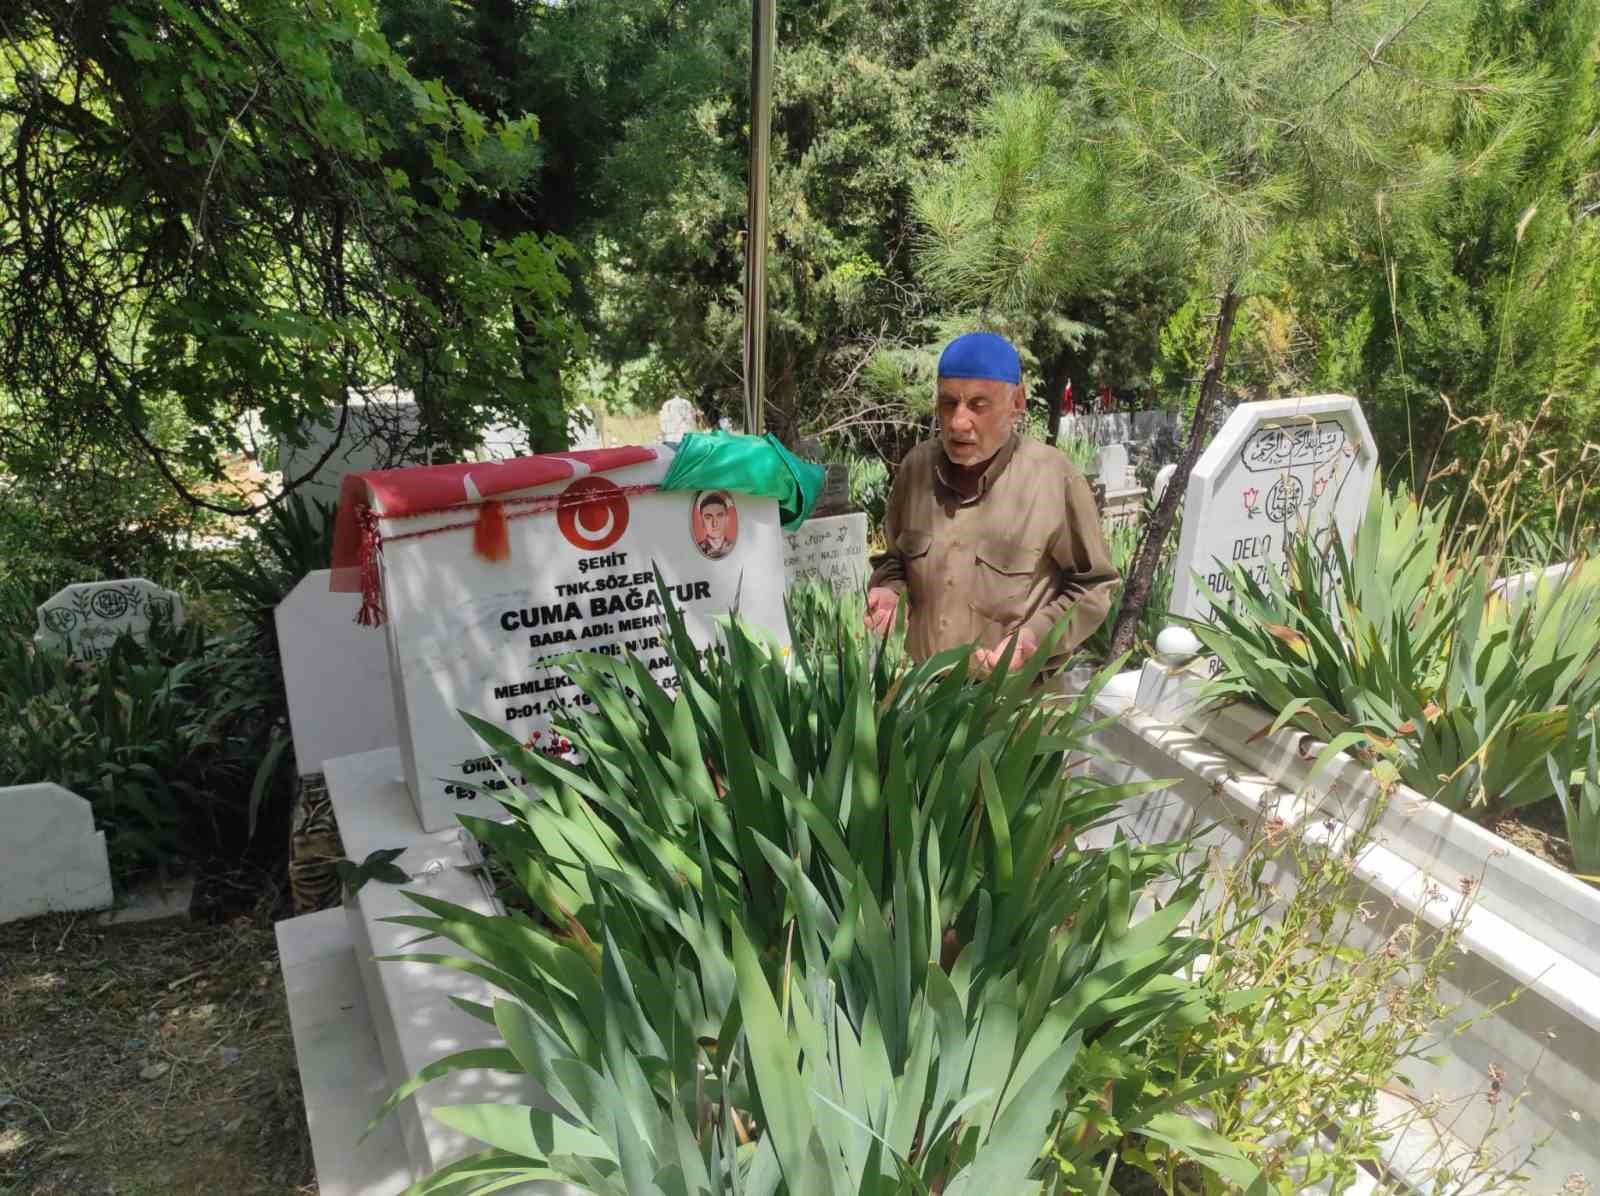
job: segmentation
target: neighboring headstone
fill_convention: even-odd
[[[602,447],[602,437],[600,421],[596,413],[586,405],[580,405],[573,410],[568,421],[568,431],[570,448],[574,450],[596,449]]]
[[[399,742],[391,685],[389,656],[385,638],[353,622],[350,595],[329,592],[329,570],[311,571],[278,605],[274,616],[298,774],[303,776],[323,771],[324,760],[393,746]]]
[[[1188,484],[1170,608],[1172,614],[1203,619],[1211,612],[1199,586],[1224,595],[1231,589],[1227,569],[1236,563],[1259,579],[1287,570],[1287,545],[1294,537],[1310,535],[1321,546],[1336,532],[1348,544],[1366,510],[1377,463],[1376,446],[1357,400],[1348,396],[1326,395],[1240,404],[1196,463]]]
[[[1122,443],[1112,443],[1100,447],[1098,451],[1098,463],[1097,478],[1109,493],[1127,488],[1129,459],[1126,445]]]
[[[858,592],[863,589],[869,572],[867,554],[867,517],[863,512],[808,519],[796,532],[784,534],[784,565],[787,586],[792,586],[803,579],[815,579],[831,585],[836,592]]]
[[[1542,585],[1557,586],[1563,583],[1576,566],[1576,561],[1556,563],[1541,570],[1534,570],[1504,577],[1496,580],[1491,587],[1492,592],[1497,593],[1508,602],[1515,602],[1525,594],[1533,593]]]
[[[658,566],[697,645],[708,649],[716,636],[716,620],[734,610],[786,643],[782,580],[783,547],[776,500],[722,492],[668,493],[652,490],[665,475],[669,453],[648,462],[496,496],[506,512],[510,559],[492,563],[474,553],[476,503],[464,503],[433,514],[381,519],[383,591],[399,741],[408,785],[425,831],[452,826],[457,813],[485,811],[472,786],[502,788],[493,757],[459,716],[463,709],[492,721],[533,749],[562,754],[551,724],[587,703],[549,658],[573,650],[637,656],[664,687],[675,691],[678,680],[660,644],[663,613],[653,573]],[[703,500],[722,494],[713,512]],[[373,494],[374,509],[382,516],[382,500]],[[471,493],[470,473],[461,483]]]
[[[64,650],[76,660],[90,661],[106,657],[118,635],[127,634],[143,643],[153,622],[160,619],[175,627],[182,627],[184,618],[182,597],[143,578],[71,584],[37,608],[38,624],[35,641]]]
[[[681,397],[675,397],[664,403],[659,412],[659,427],[661,440],[665,442],[674,442],[681,439],[684,435],[697,429],[698,419],[693,405]]]
[[[1097,445],[1121,444],[1140,444],[1152,441],[1161,436],[1169,436],[1175,433],[1179,420],[1178,413],[1165,411],[1142,411],[1138,412],[1088,412],[1063,416],[1060,437],[1086,440]]]
[[[1137,485],[1126,485],[1118,489],[1101,489],[1101,525],[1108,530],[1121,527],[1137,527],[1142,521],[1145,508],[1146,489]]]
[[[110,905],[113,897],[104,832],[95,830],[90,802],[52,782],[0,788],[0,923],[52,912],[99,909]]]
[[[297,489],[309,505],[314,499],[330,505],[336,504],[342,479],[348,473],[426,463],[430,458],[428,445],[421,440],[418,408],[410,392],[384,386],[366,395],[351,393],[341,435],[338,410],[332,412],[329,427],[313,421],[302,424],[299,430],[308,442],[304,448],[295,447],[286,436],[279,441],[279,467],[286,485],[315,469]],[[316,464],[337,440],[337,445],[326,461]]]
[[[1154,478],[1152,488],[1152,495],[1155,502],[1160,501],[1177,468],[1176,464],[1168,464],[1161,467],[1157,472]]]
[[[482,432],[478,449],[473,455],[476,459],[486,461],[497,461],[529,455],[532,451],[528,435],[524,429],[508,423],[498,422],[490,425]]]

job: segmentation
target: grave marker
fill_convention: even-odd
[[[326,759],[391,747],[399,742],[391,693],[389,657],[383,636],[352,622],[349,596],[330,592],[330,571],[309,572],[279,604],[274,614],[298,775],[321,773]],[[384,695],[384,701],[372,701],[372,694]]]
[[[113,898],[104,832],[95,830],[90,802],[52,782],[0,788],[0,923],[52,912],[105,908]]]
[[[676,442],[688,433],[696,430],[698,426],[698,419],[693,405],[681,397],[674,397],[662,405],[659,414],[659,427],[661,439],[666,442]]]
[[[1296,536],[1309,535],[1322,547],[1336,531],[1347,545],[1364,515],[1377,464],[1376,447],[1358,401],[1349,396],[1327,395],[1239,404],[1195,465],[1187,486],[1170,610],[1173,614],[1203,620],[1211,611],[1202,589],[1221,595],[1232,590],[1227,568],[1237,563],[1259,580],[1287,570],[1287,546]]]
[[[1098,451],[1098,461],[1097,478],[1108,492],[1126,488],[1128,484],[1129,459],[1127,447],[1122,443],[1112,443],[1100,447]]]
[[[309,505],[316,501],[331,505],[338,500],[342,479],[347,473],[392,468],[429,461],[429,446],[421,439],[420,414],[411,392],[392,387],[379,387],[367,395],[350,393],[341,435],[338,410],[330,412],[331,425],[307,419],[298,429],[308,444],[298,449],[286,435],[279,440],[279,466],[286,484],[316,469],[296,488]],[[326,461],[316,464],[338,439]]]
[[[183,626],[184,614],[181,596],[142,578],[76,583],[66,587],[37,608],[38,624],[35,642],[66,651],[72,658],[87,662],[107,657],[118,635],[129,634],[138,642],[146,641],[151,624],[160,618],[176,628]]]
[[[661,646],[662,609],[653,572],[658,567],[697,646],[706,651],[714,642],[717,619],[733,610],[786,642],[782,581],[783,547],[776,500],[724,492],[668,493],[657,490],[673,454],[666,448],[624,448],[527,458],[495,464],[395,471],[347,477],[342,503],[369,503],[376,520],[365,561],[379,566],[393,694],[371,693],[368,702],[393,701],[406,779],[424,831],[452,826],[457,812],[495,813],[472,787],[503,788],[495,760],[459,715],[463,709],[497,724],[533,750],[563,753],[551,724],[588,703],[550,658],[572,650],[638,656],[663,688],[674,691],[678,680]],[[507,557],[488,560],[475,549],[485,522],[483,494],[497,503]],[[341,551],[336,574],[351,563]]]
[[[809,519],[796,532],[784,534],[784,566],[787,586],[792,587],[801,580],[812,579],[829,584],[838,593],[859,592],[863,589],[869,572],[867,556],[867,516],[862,512]]]

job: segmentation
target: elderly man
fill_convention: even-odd
[[[1060,451],[1024,437],[1015,427],[1026,405],[1018,353],[1002,336],[973,332],[950,342],[939,359],[937,398],[940,438],[917,446],[900,464],[884,527],[889,551],[875,559],[867,599],[867,626],[880,633],[892,625],[901,599],[908,601],[908,648],[919,661],[955,645],[975,644],[975,663],[982,671],[995,668],[1010,645],[1014,669],[1033,655],[1059,620],[1067,620],[1067,630],[1054,648],[1058,661],[1104,621],[1118,576],[1111,564],[1088,483]]]

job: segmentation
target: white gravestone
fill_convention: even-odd
[[[402,519],[382,519],[382,584],[397,725],[407,784],[426,832],[453,826],[456,814],[484,809],[473,786],[502,789],[493,758],[458,714],[464,709],[494,722],[535,750],[561,752],[550,724],[587,704],[571,682],[548,658],[573,650],[639,657],[662,686],[675,692],[678,680],[661,645],[662,612],[653,572],[658,566],[691,635],[703,652],[714,643],[717,619],[733,611],[787,643],[782,584],[783,547],[776,500],[722,492],[668,493],[644,489],[660,484],[673,454],[661,448],[655,461],[496,496],[506,506],[510,559],[486,562],[473,551],[475,504]],[[702,502],[720,494],[722,511],[704,519]],[[534,497],[550,500],[549,510],[517,502]]]
[[[412,393],[385,386],[366,396],[351,392],[341,435],[338,410],[331,412],[329,426],[309,420],[298,429],[308,442],[304,448],[295,447],[286,436],[279,440],[279,467],[286,485],[314,470],[296,489],[310,504],[313,500],[336,505],[342,480],[347,473],[424,463],[431,457],[420,437],[420,417]],[[338,440],[327,460],[317,464]]]
[[[568,422],[568,431],[570,447],[574,450],[599,449],[602,445],[602,432],[600,420],[593,410],[586,405],[580,405],[571,412]]]
[[[113,897],[104,832],[95,830],[90,803],[55,783],[42,783],[0,788],[0,923],[52,912],[98,909],[111,905]]]
[[[320,773],[326,759],[391,747],[399,742],[391,693],[389,657],[384,637],[356,624],[351,618],[350,595],[329,592],[329,570],[309,572],[275,609],[275,621],[298,774]]]
[[[681,439],[684,435],[697,429],[698,421],[693,405],[681,397],[674,397],[666,402],[659,411],[660,436],[663,441],[674,442]]]
[[[1123,489],[1127,486],[1129,459],[1126,445],[1122,443],[1113,443],[1099,447],[1097,477],[1107,491]]]
[[[37,608],[38,626],[35,642],[62,650],[77,660],[91,661],[107,657],[118,635],[127,634],[144,643],[153,622],[160,618],[175,628],[183,626],[183,604],[180,595],[141,578],[71,584]]]
[[[1258,581],[1287,571],[1288,546],[1296,537],[1309,536],[1322,548],[1336,532],[1347,546],[1365,513],[1377,466],[1376,447],[1358,401],[1349,396],[1327,395],[1240,404],[1196,463],[1188,484],[1170,610],[1176,615],[1205,620],[1211,609],[1201,590],[1224,596],[1232,590],[1228,569],[1237,564]]]
[[[814,579],[828,584],[837,592],[862,591],[869,573],[867,555],[867,517],[864,512],[808,519],[796,532],[784,534],[784,565],[787,585],[791,587],[801,580]]]
[[[1167,486],[1175,473],[1177,468],[1176,464],[1168,464],[1161,467],[1156,473],[1153,481],[1152,490],[1153,500],[1159,502],[1164,494]]]

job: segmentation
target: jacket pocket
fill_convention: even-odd
[[[1001,542],[983,545],[977,552],[972,607],[983,618],[992,622],[1008,625],[1019,622],[1025,617],[1041,554],[1040,550],[1021,545]]]
[[[915,594],[926,594],[927,574],[932,538],[928,532],[916,530],[902,530],[897,537],[894,547],[902,562],[908,587]]]

